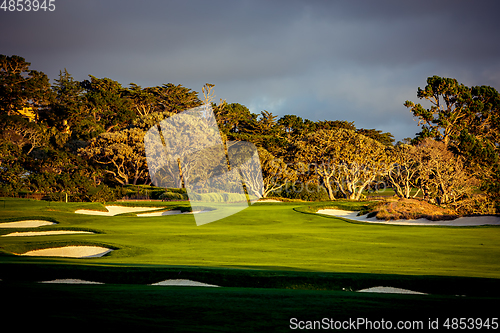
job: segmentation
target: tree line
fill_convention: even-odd
[[[353,122],[334,120],[313,121],[294,115],[277,116],[265,110],[256,115],[240,103],[211,102],[222,137],[228,141],[250,141],[258,147],[264,178],[264,196],[275,195],[333,199],[342,198],[360,200],[368,190],[390,186],[398,196],[407,198],[415,195],[416,188],[428,202],[453,205],[458,209],[473,210],[479,207],[494,207],[500,187],[499,148],[499,93],[493,88],[484,86],[469,88],[452,79],[436,77],[427,79],[427,87],[417,90],[417,98],[428,101],[430,108],[408,101],[404,104],[419,120],[422,130],[414,137],[395,144],[392,134],[373,129],[356,128]],[[207,102],[207,97],[200,99],[197,92],[183,86],[170,83],[155,87],[141,87],[133,83],[126,87],[111,79],[90,76],[87,80],[75,81],[65,68],[52,85],[44,73],[29,69],[30,65],[23,57],[0,55],[0,116],[3,125],[0,134],[0,195],[14,195],[20,192],[67,193],[75,200],[94,200],[102,196],[116,197],[122,185],[151,184],[144,149],[144,134],[165,118]],[[203,91],[211,91],[213,85],[206,84]]]

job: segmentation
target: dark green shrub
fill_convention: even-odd
[[[247,198],[245,194],[231,193],[225,193],[211,192],[213,193],[192,194],[191,196],[195,199],[199,201],[206,202],[246,202]]]
[[[273,193],[268,196],[271,197],[278,197],[292,199],[298,199],[306,201],[325,201],[330,200],[326,189],[322,186],[313,183],[307,184],[297,182],[295,183],[288,183],[278,191]]]
[[[187,194],[187,192],[185,188],[169,188],[165,191],[168,192],[184,194]]]
[[[176,200],[188,200],[188,198],[187,194],[178,193],[170,192],[165,192],[159,196],[159,199],[167,201]]]
[[[99,185],[99,186],[92,188],[89,189],[87,193],[89,201],[94,202],[103,202],[101,203],[114,201],[116,200],[115,193],[113,190],[106,185]]]

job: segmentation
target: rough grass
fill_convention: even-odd
[[[425,218],[431,220],[451,220],[460,216],[453,210],[437,206],[426,202],[422,200],[412,199],[403,199],[399,199],[387,200],[375,206],[371,212],[371,216],[375,216],[379,219],[387,220],[412,219]]]

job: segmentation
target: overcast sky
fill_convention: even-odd
[[[487,85],[500,89],[500,1],[401,1],[316,1],[312,0],[250,1],[185,0],[181,1],[55,0],[56,11],[18,12],[0,11],[0,54],[21,56],[31,63],[31,68],[46,73],[53,81],[65,67],[76,80],[86,80],[90,74],[100,78],[109,77],[127,87],[132,82],[145,87],[170,83],[179,84],[199,92],[205,83],[212,83],[217,97],[245,105],[255,114],[265,110],[277,115],[294,114],[313,120],[341,120],[354,121],[357,128],[374,128],[393,133],[397,141],[415,135],[419,130],[410,112],[402,105],[407,99],[417,102],[416,89],[425,86],[427,77],[435,75],[455,78],[466,86]]]

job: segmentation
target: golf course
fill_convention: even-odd
[[[382,320],[422,322],[426,329],[431,319],[443,324],[447,318],[491,318],[498,317],[497,305],[500,298],[500,226],[435,226],[375,224],[316,213],[319,209],[331,208],[352,211],[367,209],[371,201],[299,202],[259,202],[242,211],[213,223],[197,227],[188,201],[153,202],[72,203],[2,198],[0,203],[0,288],[4,303],[9,305],[4,318],[21,318],[28,307],[36,322],[65,326],[77,324],[81,327],[122,328],[135,331],[178,331],[222,332],[288,331],[292,328],[307,328],[308,321],[341,320],[364,318],[374,321]],[[92,247],[106,249],[105,254],[81,258],[62,255],[36,256],[29,251]],[[150,285],[166,280],[205,283],[219,288]],[[356,291],[382,286],[412,291],[420,294],[374,293]],[[106,206],[134,207],[135,211],[113,215],[95,215],[107,212]],[[58,279],[77,279],[101,284],[37,283]],[[43,221],[50,222],[40,226],[16,224],[23,221]],[[163,212],[158,216],[140,216],[152,212]]]

